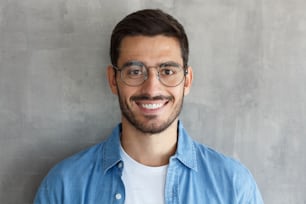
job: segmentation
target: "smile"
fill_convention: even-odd
[[[164,105],[161,103],[157,103],[155,104],[141,104],[141,107],[146,109],[150,109],[151,110],[160,108]]]

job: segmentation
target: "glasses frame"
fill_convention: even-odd
[[[130,61],[132,62],[128,62],[127,64],[129,63],[134,64],[132,63],[137,64],[144,67],[146,71],[147,74],[149,73],[149,69],[152,68],[156,68],[157,72],[157,77],[161,84],[162,84],[167,87],[175,87],[182,83],[187,74],[188,74],[187,65],[182,66],[182,65],[173,62],[169,62],[161,63],[155,66],[147,66],[143,63],[139,61]],[[182,79],[175,85],[168,85],[163,82],[160,77],[160,70],[162,65],[163,65],[168,63],[172,63],[176,64],[180,69],[181,67],[184,73]],[[125,84],[128,86],[135,87],[141,86],[148,78],[147,75],[143,75],[143,80],[140,84],[134,85],[129,84],[125,81],[123,79],[122,71],[129,66],[124,66],[120,68],[114,65],[111,65],[115,71],[121,72],[120,73],[120,80]]]

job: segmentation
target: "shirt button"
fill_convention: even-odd
[[[121,168],[123,167],[123,163],[121,161],[119,164],[118,162],[118,167]]]
[[[119,193],[118,192],[115,196],[116,199],[119,200],[122,198],[121,194]]]

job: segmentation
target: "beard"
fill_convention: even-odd
[[[184,96],[184,92],[183,92],[181,97],[180,97],[178,102],[175,106],[169,117],[162,121],[155,121],[153,120],[160,116],[156,116],[153,115],[149,116],[142,116],[146,118],[145,119],[141,119],[137,117],[137,116],[130,108],[121,96],[119,89],[118,92],[118,96],[120,108],[123,116],[126,120],[138,130],[143,133],[148,134],[155,134],[160,133],[167,129],[178,117],[182,109],[183,105]],[[173,102],[173,97],[157,96],[152,98],[146,95],[141,95],[137,96],[131,97],[131,100],[142,99],[146,99],[150,100],[166,98],[172,100]]]

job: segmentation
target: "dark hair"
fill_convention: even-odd
[[[121,41],[122,41],[124,37],[131,36],[135,36],[139,35],[148,36],[163,35],[177,38],[180,44],[183,62],[186,68],[188,64],[188,58],[189,52],[188,41],[187,36],[183,27],[175,18],[168,14],[158,9],[144,9],[130,14],[121,20],[115,27],[112,33],[111,38],[110,52],[111,62],[113,65],[117,65],[118,57],[119,59]]]

